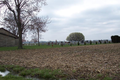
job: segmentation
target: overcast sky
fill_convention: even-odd
[[[48,5],[42,7],[41,12],[37,15],[41,17],[44,16],[49,16],[47,17],[51,18],[51,23],[47,25],[47,29],[48,31],[44,33],[41,33],[42,37],[41,41],[54,41],[56,40],[61,41],[65,41],[67,36],[71,33],[74,32],[81,32],[85,36],[85,40],[97,40],[106,39],[110,39],[111,35],[120,35],[120,0],[46,0],[46,1]]]
[[[111,35],[120,35],[120,0],[47,0],[47,6],[43,6],[41,11],[39,14],[39,16],[46,16],[50,17],[52,22],[49,24],[47,26],[48,31],[44,33],[42,33],[42,41],[47,41],[52,40],[50,41],[61,40],[66,40],[66,38],[70,33],[75,32],[80,32],[84,35],[86,40],[93,40],[106,39],[110,39]]]

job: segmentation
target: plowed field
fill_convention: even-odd
[[[118,76],[116,77],[120,76],[120,44],[104,44],[100,45],[92,45],[84,46],[66,47],[57,48],[41,49],[24,50],[8,51],[0,51],[0,64],[14,65],[18,65],[26,67],[35,68],[33,67],[37,68],[36,67],[41,69],[45,68],[54,69],[60,69],[65,72],[64,73],[64,74],[68,74],[72,77],[74,78],[83,77],[87,77],[91,76],[94,77],[99,74],[107,75],[112,77]]]

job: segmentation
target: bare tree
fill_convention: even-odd
[[[46,32],[46,24],[50,23],[50,19],[47,17],[43,18],[37,17],[33,17],[31,24],[32,23],[31,31],[32,29],[33,33],[37,34],[38,36],[38,41],[37,39],[38,43],[38,46],[40,46],[39,40],[40,38],[40,33],[42,32]]]
[[[5,10],[5,14],[7,12],[11,12],[14,17],[14,19],[18,28],[19,39],[19,43],[18,48],[20,49],[24,48],[22,46],[22,33],[24,29],[25,31],[24,26],[28,24],[30,19],[32,19],[30,18],[36,14],[36,13],[40,11],[42,5],[43,5],[47,2],[44,0],[0,0],[0,8],[3,8]],[[27,23],[24,23],[25,22]]]
[[[22,35],[22,42],[26,42],[26,40],[27,34],[24,33],[23,37]]]
[[[16,20],[15,22],[14,17],[12,14],[13,13],[8,12],[10,13],[6,13],[9,14],[5,16],[3,21],[0,22],[2,26],[3,25],[5,28],[6,29],[12,33],[18,36],[19,36],[18,32],[18,28],[16,24]],[[22,35],[22,42],[24,42],[23,39],[24,41],[26,37],[26,33],[30,28],[30,21],[29,19],[29,23],[23,22],[22,28],[23,26]],[[25,19],[23,18],[22,18],[23,20]],[[24,25],[25,24],[27,25]]]
[[[14,15],[13,17],[12,13],[8,13],[7,17],[6,15],[3,21],[1,23],[7,30],[14,34],[18,36],[18,28],[14,19]]]
[[[32,37],[31,40],[31,42],[37,43],[38,41],[38,40],[37,36],[33,35],[30,37]]]
[[[18,28],[15,20],[14,19],[14,15],[10,12],[8,13],[7,14],[4,18],[5,19],[1,22],[1,26],[2,25],[9,31],[16,35],[20,35],[18,33]],[[26,34],[24,33],[27,32],[29,30],[30,20],[32,19],[29,19],[29,23],[27,20],[23,22],[22,21],[22,26],[23,30],[22,28],[22,34]],[[24,20],[24,18],[21,19]]]

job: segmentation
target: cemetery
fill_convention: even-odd
[[[61,45],[59,46],[64,45],[70,45],[70,44],[74,45],[78,45],[79,42],[79,45],[84,45],[85,42],[87,45],[93,45],[97,43],[100,44],[106,44],[104,43],[108,44],[113,42],[110,40],[92,40],[94,41],[90,40],[85,40],[84,42],[80,41],[56,41],[58,42],[54,41],[40,41],[40,44],[41,46],[44,45],[50,46],[55,45]],[[23,42],[24,45],[29,46],[37,45],[38,44],[33,42],[27,41],[29,42]]]

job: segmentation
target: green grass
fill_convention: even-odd
[[[24,46],[25,49],[33,49],[46,48],[54,48],[61,47],[63,46],[57,45],[53,45],[53,47],[50,45],[51,46],[45,45],[41,45],[39,46],[36,45],[32,46]],[[69,47],[69,45],[64,45],[63,47]]]
[[[32,74],[32,71],[27,69],[25,69],[19,73],[19,75],[24,77],[29,75]]]
[[[75,71],[77,70],[72,70],[73,73],[77,72]]]
[[[0,47],[0,51],[8,51],[13,50],[17,50],[17,47]]]
[[[2,65],[6,68],[9,69],[13,69],[15,66],[16,65]],[[17,67],[18,66],[16,66],[16,67]]]
[[[14,72],[17,73],[22,72],[20,71],[24,70],[24,68],[19,66],[15,66],[13,69]]]
[[[3,65],[3,67],[7,70],[11,71],[15,73],[18,73],[25,69],[24,67],[12,65]]]
[[[5,72],[6,69],[2,66],[0,66],[0,70],[1,72]]]
[[[95,79],[97,78],[91,78],[86,80],[111,80],[113,79],[109,77],[106,77],[102,79],[101,79],[102,75],[101,78],[99,75],[99,78]],[[85,80],[87,79],[81,78],[78,80]]]
[[[84,78],[80,78],[79,80],[86,80]]]
[[[34,46],[23,46],[24,49],[41,49],[52,48],[56,48],[61,47],[63,46],[57,45],[53,45],[53,47],[50,45],[51,46],[45,45],[36,46],[38,45],[32,45]],[[6,51],[19,50],[18,47],[0,47],[0,51]],[[69,45],[64,45],[63,47],[69,47]],[[74,44],[74,46],[75,46],[75,45]]]
[[[97,80],[93,78],[89,78],[91,79],[87,79],[90,80]]]
[[[20,76],[24,77],[29,76],[33,77],[37,78],[35,77],[42,79],[57,79],[58,77],[58,76],[62,75],[61,70],[57,69],[58,70],[43,69],[41,70],[37,68],[31,69],[25,68],[20,66],[8,65],[7,66],[3,65],[1,66],[0,67],[0,68],[3,72],[4,69],[8,70],[12,73],[14,74],[18,74]],[[2,80],[8,80],[6,78],[7,76]],[[1,79],[0,80],[3,78],[1,76]]]
[[[0,76],[0,80],[33,80],[31,79],[26,79],[25,77],[29,76],[35,78],[43,79],[48,80],[56,80],[61,78],[61,80],[66,80],[69,75],[63,74],[61,70],[57,69],[56,70],[46,69],[32,68],[25,68],[20,66],[10,65],[1,65],[0,67],[0,71],[3,71],[4,73],[4,70],[9,70],[11,73],[9,74],[7,76],[3,77]],[[105,77],[101,74],[98,74],[96,78],[93,78],[89,77],[88,80],[102,80],[100,79],[105,80],[111,80],[113,79],[109,77]],[[85,80],[87,79],[81,78],[78,80]],[[73,70],[73,73],[77,72]],[[12,73],[17,73],[15,75],[13,74]],[[18,75],[20,76],[15,76]]]
[[[119,67],[120,69],[120,65],[119,63]]]
[[[49,45],[39,45],[41,46],[35,45],[31,45],[33,46],[23,46],[24,49],[43,49],[50,48],[55,48],[66,47],[70,47],[70,45],[62,45],[64,46],[58,45],[53,45],[53,47],[52,46],[52,45],[47,46]],[[0,51],[6,51],[19,50],[18,47],[0,47]],[[86,46],[82,44],[83,45],[79,44],[81,45],[71,45],[74,46]],[[91,45],[103,45],[101,44],[94,44],[96,43],[92,44]],[[106,44],[110,44],[112,43],[108,43]],[[91,44],[88,44],[85,45],[90,45]]]
[[[8,75],[4,77],[1,77],[0,75],[0,80],[33,80],[31,79],[26,79],[22,77],[18,76]]]
[[[56,79],[57,77],[58,76],[62,74],[60,70],[52,70],[48,69],[38,70],[40,69],[36,70],[35,69],[30,71],[32,72],[31,74],[29,70],[29,75],[33,76],[37,76],[38,78],[49,79]],[[22,73],[25,74],[25,72]],[[26,72],[28,72],[27,70]]]
[[[101,78],[103,75],[102,74],[98,74],[97,77],[97,78]]]
[[[112,78],[108,77],[106,77],[102,80],[112,80]]]

